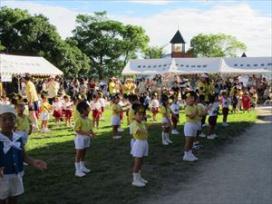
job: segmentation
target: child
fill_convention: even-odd
[[[17,99],[19,100],[15,100],[15,105],[17,113],[15,129],[17,134],[21,135],[23,144],[25,145],[27,143],[28,139],[28,134],[29,136],[32,132],[32,122],[30,118],[26,115],[24,114],[25,108],[26,104],[27,106],[27,101],[25,101],[22,99]]]
[[[156,116],[158,114],[159,110],[159,103],[157,94],[154,94],[152,99],[151,102],[151,108],[153,121],[157,121]]]
[[[195,119],[197,124],[197,133],[195,138],[194,136],[193,147],[191,148],[195,149],[199,149],[203,147],[200,143],[199,140],[200,135],[202,127],[201,121],[203,116],[207,114],[207,109],[205,105],[204,104],[205,96],[203,95],[198,95],[200,96],[196,96],[195,105],[196,106],[198,115],[197,116]],[[201,137],[206,137],[205,133],[204,136],[202,134]]]
[[[196,161],[199,159],[193,154],[192,149],[193,145],[194,137],[196,137],[198,127],[197,124],[196,120],[198,115],[197,107],[193,104],[195,104],[195,93],[191,91],[186,93],[185,96],[186,107],[184,111],[186,117],[186,121],[184,126],[185,144],[184,149],[184,153],[183,160],[186,161]]]
[[[243,112],[248,111],[249,111],[251,107],[250,103],[251,105],[251,99],[248,93],[248,91],[244,91],[244,93],[242,97],[242,102]]]
[[[230,96],[229,98],[226,92],[222,92],[222,107],[223,121],[222,126],[229,126],[229,124],[227,122],[227,118],[229,111],[229,107],[231,103],[231,101]]]
[[[65,121],[66,127],[70,127],[71,125],[71,118],[73,114],[72,107],[73,104],[72,103],[70,100],[70,97],[66,95],[62,98],[64,99],[63,106],[64,113],[65,117]]]
[[[78,103],[76,107],[80,115],[76,120],[75,123],[74,130],[76,134],[74,141],[75,145],[76,152],[75,161],[75,170],[76,168],[75,176],[78,177],[84,177],[87,173],[91,172],[91,170],[86,168],[85,165],[85,157],[86,151],[90,146],[90,138],[95,138],[96,136],[93,131],[92,128],[92,122],[89,118],[90,107],[89,106],[86,102],[87,101],[82,101]]]
[[[101,103],[98,97],[98,95],[94,94],[93,93],[92,100],[90,103],[90,107],[92,111],[93,125],[94,128],[96,126],[97,129],[99,129],[99,120],[101,116]]]
[[[124,116],[124,112],[127,113],[127,110],[130,105],[128,99],[128,97],[125,93],[124,97],[122,97],[118,104],[121,106],[120,115],[120,124],[118,128],[118,132],[122,132],[124,131],[121,126],[122,121]],[[127,119],[128,121],[128,116]]]
[[[209,117],[209,127],[207,139],[214,139],[218,136],[214,133],[214,128],[215,128],[219,111],[219,100],[218,95],[211,95],[210,98],[210,103],[208,109],[210,110],[208,111]]]
[[[47,95],[48,96],[46,93],[43,93],[41,96],[42,101],[41,104],[41,113],[40,118],[42,122],[41,123],[41,132],[44,133],[50,132],[50,130],[48,128],[48,123],[50,115],[50,113],[53,109],[53,108],[48,101]]]
[[[171,112],[171,108],[169,106],[169,99],[167,95],[162,95],[161,102],[162,100],[162,104],[160,108],[160,112],[162,115],[162,129],[163,127],[162,134],[162,143],[163,145],[167,145],[173,143],[170,139],[169,136],[169,134],[171,126],[171,122],[170,118]]]
[[[54,110],[53,111],[53,115],[55,119],[55,125],[59,125],[60,121],[60,119],[62,116],[62,109],[63,105],[61,101],[60,100],[59,96],[55,96],[54,99],[52,106]]]
[[[133,104],[134,115],[133,128],[133,136],[135,141],[133,144],[131,154],[132,154],[134,158],[133,175],[133,180],[132,185],[138,187],[143,187],[149,182],[142,178],[141,173],[142,166],[144,157],[148,156],[148,152],[149,150],[147,138],[148,138],[148,133],[147,128],[145,124],[145,108],[142,104],[138,104],[137,103]],[[159,125],[161,124],[157,124],[155,125]]]
[[[112,114],[111,118],[112,130],[113,135],[112,138],[115,139],[119,139],[122,137],[118,135],[118,128],[120,124],[120,116],[121,108],[122,108],[119,104],[119,100],[120,100],[118,95],[113,95],[112,98]]]
[[[18,196],[24,193],[23,180],[22,181],[23,173],[23,162],[32,165],[37,168],[42,170],[47,168],[47,164],[41,160],[37,160],[28,156],[25,151],[21,135],[14,133],[13,130],[15,128],[16,120],[16,111],[12,106],[8,105],[0,105],[0,127],[1,131],[0,136],[0,187],[0,203],[9,203],[16,204],[17,202]]]
[[[239,101],[238,96],[238,94],[236,90],[235,90],[232,97],[231,102],[232,100],[232,113],[236,113],[237,109],[238,99]]]
[[[103,115],[103,114],[105,110],[106,104],[106,100],[103,96],[103,93],[102,92],[98,92],[98,97],[101,104],[101,115],[100,120],[104,120]]]
[[[175,135],[179,134],[179,132],[177,130],[177,124],[179,121],[179,116],[180,106],[178,102],[178,98],[179,97],[175,96],[174,95],[173,102],[170,107],[171,108],[171,112],[172,114],[171,118],[173,125],[172,131],[171,133]]]
[[[10,105],[10,103],[9,98],[5,95],[3,95],[2,98],[1,104],[4,105]]]

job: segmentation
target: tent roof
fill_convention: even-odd
[[[172,58],[150,59],[135,59],[129,60],[122,73],[122,75],[127,75],[138,74],[142,75],[161,74],[166,73],[183,74],[206,73],[257,73],[261,74],[272,73],[272,62],[271,57],[240,57],[236,58],[231,58]]]
[[[32,75],[61,75],[64,73],[63,72],[59,70],[59,69],[42,57],[28,56],[9,55],[5,54],[0,54],[0,74],[15,74],[19,75],[20,74],[29,73]]]

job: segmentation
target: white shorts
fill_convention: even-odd
[[[145,156],[148,156],[149,146],[147,140],[138,140],[136,139],[133,144],[131,154],[132,152],[133,157],[136,157],[141,158]]]
[[[197,123],[188,123],[186,122],[184,126],[184,133],[186,137],[196,137],[197,133],[198,127]]]
[[[26,131],[20,130],[22,131],[16,131],[16,133],[22,136],[23,144],[26,144],[28,140],[28,136],[27,131]]]
[[[117,126],[120,125],[120,116],[111,116],[111,123],[113,126]]]
[[[202,127],[201,122],[202,121],[197,122],[197,131],[201,131]]]
[[[83,135],[76,135],[74,139],[75,147],[75,149],[85,149],[89,147],[90,147],[90,143],[91,141],[89,136]]]
[[[130,154],[133,155],[132,151],[133,145],[135,141],[136,140],[132,138],[130,141],[130,145],[131,149]]]
[[[50,114],[48,113],[44,113],[42,112],[40,116],[40,119],[43,120],[49,120],[49,118]]]
[[[130,130],[129,128],[130,132],[130,135],[133,135],[133,123],[131,121],[130,126]]]
[[[0,200],[4,200],[9,197],[13,197],[18,196],[24,193],[24,188],[22,179],[22,175],[18,174],[12,174],[10,175],[4,175],[4,177],[2,178],[0,178]]]
[[[163,117],[162,120],[162,125],[165,127],[169,127],[170,125],[169,120],[165,117]]]

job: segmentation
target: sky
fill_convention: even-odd
[[[186,42],[186,51],[190,46],[190,40],[195,36],[201,33],[206,34],[227,34],[246,44],[247,48],[246,55],[249,57],[257,57],[272,56],[272,15],[271,17],[272,4],[270,0],[216,0],[182,0],[178,1],[168,0],[115,0],[99,1],[87,0],[83,1],[71,0],[67,1],[63,0],[48,0],[44,1],[34,0],[30,1],[14,0],[0,0],[0,6],[7,6],[10,8],[19,8],[27,11],[31,14],[42,14],[48,18],[50,23],[56,26],[57,30],[63,39],[72,36],[71,31],[75,28],[76,24],[75,19],[78,14],[82,14],[93,15],[94,12],[106,11],[109,19],[119,21],[125,24],[136,25],[142,26],[150,38],[149,46],[165,46],[164,52],[171,53],[171,46],[170,41],[178,29]],[[237,52],[238,57],[242,55],[242,53]]]

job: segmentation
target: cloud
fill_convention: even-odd
[[[165,5],[173,2],[177,2],[176,1],[166,0],[129,0],[127,1],[131,3],[142,4],[157,5]]]
[[[221,33],[230,35],[236,37],[239,41],[243,42],[247,45],[248,49],[246,52],[247,56],[272,56],[271,43],[271,12],[268,16],[259,11],[255,10],[245,3],[237,3],[234,2],[230,3],[217,4],[213,3],[211,7],[203,9],[197,8],[185,8],[182,3],[174,8],[169,9],[165,8],[164,10],[157,13],[146,18],[137,17],[136,13],[132,14],[132,10],[122,11],[121,14],[115,15],[117,14],[108,13],[108,18],[120,21],[126,24],[141,25],[146,31],[146,33],[151,39],[150,45],[155,46],[162,46],[168,44],[165,51],[170,53],[171,47],[169,43],[175,33],[179,29],[186,42],[186,49],[188,49],[190,45],[190,40],[195,36],[201,33],[208,34],[216,34]],[[50,23],[56,26],[58,31],[63,38],[71,36],[71,30],[75,28],[75,23],[76,15],[80,13],[80,10],[73,10],[58,6],[47,6],[32,2],[4,1],[11,8],[18,7],[16,8],[26,9],[32,14],[36,13],[41,13],[50,19]],[[170,1],[161,1],[165,3]],[[211,6],[210,2],[207,3]]]

